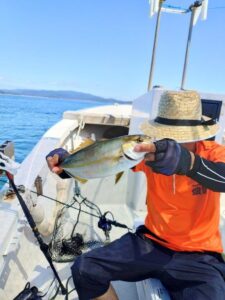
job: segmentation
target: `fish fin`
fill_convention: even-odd
[[[76,180],[83,184],[85,184],[88,180],[77,176],[73,176]]]
[[[122,176],[124,172],[123,171],[118,173],[117,172],[115,179],[115,183],[116,185]]]
[[[93,144],[94,142],[95,144],[95,141],[89,138],[87,138],[83,140],[79,146],[69,153],[72,154],[73,154],[84,148],[85,148]]]

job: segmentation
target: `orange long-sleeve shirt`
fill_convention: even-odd
[[[155,173],[143,162],[135,167],[135,171],[141,171],[145,172],[147,179],[147,215],[145,221],[145,226],[156,235],[167,242],[162,241],[153,236],[151,238],[164,246],[177,251],[209,251],[222,252],[223,250],[219,229],[220,209],[220,193],[207,189],[197,182],[186,176],[180,175],[167,176]],[[196,146],[196,153],[201,157],[214,162],[225,162],[225,154],[224,147],[214,142],[208,141],[199,141]]]

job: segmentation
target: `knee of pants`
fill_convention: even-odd
[[[80,288],[84,287],[93,282],[97,282],[96,279],[95,269],[92,263],[92,259],[84,255],[78,256],[71,268],[73,279],[75,286]]]
[[[77,257],[73,264],[71,268],[73,279],[75,286],[82,286],[85,282],[85,273],[82,271],[81,266],[81,261],[82,259],[80,255],[79,257]]]
[[[104,279],[101,274],[101,272],[97,272],[97,270],[93,262],[92,258],[89,257],[84,255],[80,255],[75,261],[71,268],[74,284],[78,294],[79,298],[79,299],[83,300],[92,299],[98,297],[98,296],[103,294],[107,291],[109,286],[109,282]]]

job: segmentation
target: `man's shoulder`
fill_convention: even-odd
[[[205,151],[209,150],[216,149],[216,148],[225,149],[225,146],[220,144],[215,141],[200,141],[198,142],[197,143],[197,147],[202,150],[207,150]]]
[[[220,157],[221,159],[221,161],[225,161],[225,146],[218,143],[214,141],[201,141],[197,142],[197,154],[203,157],[211,159],[211,160],[220,161]]]

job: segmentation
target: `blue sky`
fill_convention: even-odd
[[[131,100],[146,92],[148,80],[155,25],[156,17],[149,18],[149,4],[147,0],[22,0],[1,0],[0,21],[0,88],[20,88],[76,90],[106,97]],[[185,88],[208,92],[225,93],[225,8],[215,9],[219,7],[225,7],[224,0],[209,0],[209,6],[208,17],[206,21],[199,21],[194,28],[186,83]],[[181,79],[190,15],[179,15],[162,13],[161,23],[154,79],[152,84],[159,84],[171,89],[180,88]],[[185,0],[167,0],[166,4],[176,5],[187,7],[195,1]]]

